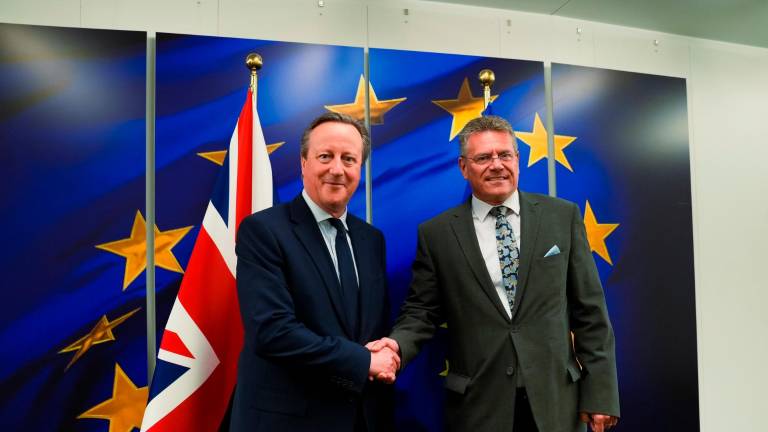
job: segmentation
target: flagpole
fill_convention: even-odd
[[[257,82],[258,78],[257,75],[258,71],[262,68],[263,64],[263,59],[259,54],[253,53],[249,53],[246,58],[245,62],[246,66],[251,72],[250,79],[250,83],[249,87],[252,92],[254,100],[255,102],[257,99]]]
[[[480,82],[483,87],[484,95],[484,110],[487,108],[491,101],[491,87],[495,81],[495,75],[493,71],[489,69],[484,69],[479,72],[478,77]]]

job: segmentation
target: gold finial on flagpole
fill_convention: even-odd
[[[489,69],[483,69],[478,73],[478,78],[483,87],[484,95],[484,109],[487,108],[491,101],[491,87],[495,81],[495,75],[493,71]]]
[[[250,87],[255,97],[257,85],[257,72],[261,69],[263,65],[263,61],[262,57],[258,54],[254,53],[249,53],[246,58],[245,64],[247,68],[251,71],[250,80]]]

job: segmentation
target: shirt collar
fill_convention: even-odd
[[[313,215],[315,220],[319,223],[327,220],[333,218],[333,216],[324,210],[311,199],[307,193],[306,190],[302,190],[302,196],[309,207]],[[347,229],[348,230],[349,228],[346,221],[347,215],[347,211],[346,208],[344,212],[339,218]]]
[[[479,199],[473,194],[471,203],[472,209],[473,217],[481,221],[484,221],[492,209],[497,206],[486,203]],[[517,189],[501,204],[512,210],[512,212],[519,216],[520,214],[520,204],[518,191]]]

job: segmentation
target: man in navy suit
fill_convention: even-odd
[[[388,334],[390,313],[385,272],[385,247],[382,232],[347,212],[347,204],[358,186],[362,164],[370,152],[370,137],[365,127],[351,117],[335,113],[326,113],[313,121],[304,133],[301,142],[301,166],[304,189],[293,201],[256,213],[242,220],[237,237],[237,287],[245,334],[231,419],[231,431],[259,431],[372,432],[392,430],[392,386],[371,379],[380,376],[391,382],[400,359],[391,349],[371,353],[363,344]]]

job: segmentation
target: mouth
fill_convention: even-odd
[[[495,176],[489,176],[485,178],[485,180],[490,182],[499,181],[505,181],[509,179],[509,176],[507,175],[499,175]]]

